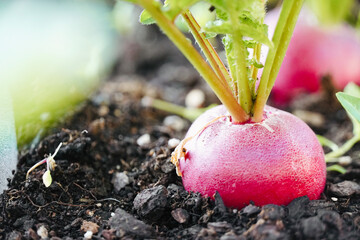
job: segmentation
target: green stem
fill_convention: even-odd
[[[343,155],[351,149],[356,143],[360,141],[360,135],[355,135],[350,139],[343,145],[336,150],[329,153],[325,155],[326,162],[334,158],[337,158]]]
[[[250,89],[248,76],[247,71],[246,57],[245,50],[246,52],[245,46],[243,42],[243,36],[239,33],[241,32],[237,32],[233,37],[234,43],[234,47],[236,58],[235,57],[236,73],[236,77],[238,89],[238,96],[239,102],[242,107],[245,111],[245,112],[249,114],[252,108],[252,97]]]
[[[186,10],[182,15],[184,19],[188,25],[195,39],[199,45],[211,66],[219,78],[223,80],[225,82],[230,85],[231,88],[233,89],[231,76],[230,75],[224,64],[221,60],[219,56],[210,42],[206,37],[204,33],[201,32],[201,28],[200,26],[189,10]]]
[[[230,20],[232,25],[235,30],[233,36],[232,35],[235,57],[235,73],[234,78],[237,83],[238,91],[238,100],[240,104],[246,113],[250,115],[253,103],[249,83],[248,71],[247,67],[246,58],[246,50],[245,45],[243,41],[243,37],[240,31],[239,32],[240,27],[239,25],[240,23],[232,1],[227,1],[228,5]]]
[[[207,110],[214,106],[212,106],[204,108],[191,108],[191,109],[178,105],[158,99],[154,99],[150,98],[152,99],[147,99],[145,100],[150,102],[145,105],[147,105],[163,111],[178,115],[191,121],[193,121],[203,113]]]
[[[258,92],[253,111],[254,115],[254,121],[258,122],[262,121],[263,115],[263,111],[267,100],[270,94],[272,88],[274,84],[286,51],[290,42],[293,31],[304,0],[284,0],[282,8],[280,15],[274,34],[273,38],[274,48],[269,49],[268,55],[266,61],[259,87]]]
[[[197,70],[213,90],[222,103],[223,103],[233,118],[234,122],[243,122],[247,121],[249,117],[245,111],[241,107],[237,102],[230,89],[227,83],[224,83],[216,74],[190,42],[179,29],[175,26],[173,22],[164,15],[159,7],[153,5],[152,0],[139,0],[139,4],[148,11],[155,20],[157,24],[160,28],[177,47]]]

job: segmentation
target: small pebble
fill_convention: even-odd
[[[354,194],[360,194],[360,185],[355,182],[351,181],[345,181],[334,184],[331,184],[329,190],[335,195],[339,197],[346,197],[350,196]]]
[[[141,105],[145,107],[151,107],[153,103],[153,98],[146,96],[142,98],[141,101]]]
[[[164,186],[160,185],[155,187],[154,187],[141,191],[135,198],[133,202],[134,206],[134,209],[137,211],[138,215],[144,218],[155,220],[160,219],[167,206],[167,195],[168,191],[167,190]]]
[[[118,208],[109,220],[109,224],[111,229],[115,230],[116,232],[117,239],[149,239],[153,234],[153,230],[151,226],[147,224],[146,224],[142,221],[137,219],[132,215],[128,213],[122,209]],[[126,238],[124,237],[128,235],[133,236],[133,238]]]
[[[164,122],[164,125],[176,131],[180,131],[184,130],[184,129],[186,125],[185,121],[180,117],[175,115],[170,115],[165,118],[163,124]]]
[[[122,189],[130,183],[130,179],[129,178],[125,172],[117,172],[113,177],[112,182],[116,191],[120,191]]]
[[[84,234],[84,238],[87,239],[91,239],[93,235],[93,232],[92,231],[88,231]]]
[[[137,144],[142,147],[143,146],[150,144],[151,140],[150,135],[148,134],[144,134],[137,139]]]
[[[331,197],[331,200],[335,202],[338,201],[338,198],[334,197]]]
[[[99,225],[93,222],[84,220],[81,226],[80,230],[84,232],[89,232],[90,230],[92,234],[95,233],[95,235],[98,231],[99,227]]]
[[[347,166],[351,164],[352,162],[352,158],[349,156],[342,156],[344,157],[340,157],[339,160],[339,164],[343,166]]]
[[[111,214],[111,217],[114,217],[115,215],[115,213],[113,211]]]
[[[322,237],[324,234],[326,230],[326,225],[322,222],[318,216],[313,216],[315,217],[312,217],[301,220],[300,225],[300,226],[302,230],[302,234],[304,235],[304,239],[322,239]]]
[[[109,108],[107,106],[103,105],[98,109],[98,115],[102,117],[106,116],[109,112]]]
[[[193,89],[186,95],[185,102],[185,106],[191,108],[199,108],[203,106],[205,101],[205,95],[203,91],[199,89]]]
[[[177,147],[179,145],[180,141],[180,140],[176,138],[172,138],[170,139],[169,139],[168,143],[168,147],[171,149],[173,149]]]
[[[38,228],[37,232],[38,236],[39,236],[43,239],[48,238],[48,230],[46,229],[44,225],[42,225]]]
[[[179,208],[176,209],[171,211],[171,214],[174,219],[178,222],[182,224],[183,223],[187,222],[190,216],[188,212],[185,209]]]

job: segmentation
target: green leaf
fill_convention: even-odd
[[[266,34],[264,34],[262,30],[254,29],[253,27],[246,24],[239,24],[238,26],[240,31],[242,35],[249,37],[260,43],[264,44],[271,48],[273,47],[273,44],[269,39]],[[205,26],[204,30],[207,32],[221,34],[233,34],[234,32],[234,28],[232,23],[230,22],[225,21],[221,20],[216,20],[214,21],[208,22]]]
[[[249,65],[252,65],[257,68],[262,68],[265,66],[259,62],[256,61],[256,59],[250,59],[249,61]]]
[[[144,24],[145,25],[150,25],[156,23],[156,21],[155,21],[147,10],[143,10],[141,14],[139,19],[140,23]]]
[[[330,140],[320,135],[316,135],[321,145],[324,146],[329,147],[332,151],[336,151],[339,148],[337,144]]]
[[[52,179],[51,174],[49,170],[47,170],[42,177],[44,185],[47,187],[49,187],[51,185],[52,181]]]
[[[347,170],[343,167],[337,164],[333,165],[332,165],[326,168],[327,171],[334,171],[338,172],[342,174],[345,174]]]
[[[344,89],[344,93],[346,93],[355,97],[360,97],[360,87],[356,84],[352,82],[348,83]]]
[[[163,11],[169,19],[173,20],[180,14],[196,3],[202,1],[200,0],[180,0],[182,1],[176,0],[166,0],[164,4]]]
[[[338,92],[337,94],[336,92],[336,96],[344,108],[348,113],[350,115],[355,118],[359,123],[360,121],[360,98],[343,92]]]
[[[208,22],[205,26],[204,28],[205,32],[215,33],[220,34],[229,34],[233,32],[233,30],[232,26],[230,22],[227,22],[219,19],[217,20]]]
[[[330,25],[335,25],[345,20],[350,15],[351,11],[354,7],[355,0],[307,0],[307,3],[310,7],[312,11],[317,17],[321,22]]]

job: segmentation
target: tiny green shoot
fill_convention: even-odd
[[[352,123],[353,127],[353,137],[348,140],[340,147],[335,143],[328,139],[322,136],[317,136],[319,141],[322,145],[330,148],[332,152],[325,154],[325,159],[327,163],[341,163],[342,157],[345,154],[357,143],[360,141],[360,87],[353,83],[349,83],[344,89],[344,92],[338,92],[336,95],[339,101],[346,111]],[[341,173],[345,173],[346,171],[341,165],[335,164],[327,168],[328,171],[337,171]]]
[[[159,99],[157,99],[149,97],[143,97],[142,102],[143,106],[147,107],[151,107],[164,111],[181,116],[182,117],[189,120],[189,121],[193,121],[206,111],[215,106],[216,106],[216,104],[212,104],[207,107],[201,108],[189,108],[185,107],[175,104]]]
[[[56,163],[54,158],[58,152],[62,145],[62,142],[61,142],[56,149],[54,153],[55,154],[49,154],[49,156],[40,161],[33,166],[29,169],[26,175],[26,179],[28,179],[30,173],[39,166],[45,163],[47,164],[47,169],[45,173],[44,173],[42,177],[44,185],[47,187],[49,187],[50,186],[52,182],[51,171],[54,171],[56,166]]]

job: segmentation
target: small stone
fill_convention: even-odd
[[[166,161],[162,166],[161,164],[161,168],[162,172],[167,173],[169,173],[175,169],[175,165],[170,162],[171,161]]]
[[[105,120],[104,118],[100,118],[98,119],[97,119],[91,122],[89,126],[89,131],[91,134],[96,135],[100,132],[105,129]]]
[[[228,231],[232,227],[231,224],[228,223],[224,221],[220,222],[209,222],[207,225],[208,228],[211,229],[212,229],[219,233],[224,233]]]
[[[160,185],[155,187],[143,190],[138,194],[137,195],[134,200],[134,208],[141,217],[155,221],[161,218],[162,215],[167,205],[167,190],[164,186]]]
[[[326,224],[329,227],[327,228],[335,229],[340,232],[343,228],[344,223],[342,219],[341,218],[340,214],[334,211],[322,210],[323,211],[319,211],[318,215],[322,222]]]
[[[339,199],[335,197],[331,197],[331,200],[335,202],[339,201],[337,200]]]
[[[91,239],[93,235],[93,232],[92,231],[88,231],[84,234],[84,238],[87,239]]]
[[[168,146],[170,149],[174,149],[179,145],[180,141],[180,140],[176,138],[172,138],[168,140]]]
[[[106,116],[109,112],[109,107],[105,105],[102,105],[98,110],[98,115],[102,117]]]
[[[38,236],[35,231],[31,228],[29,228],[25,233],[25,237],[28,239],[32,239],[34,240],[38,239]]]
[[[303,220],[301,222],[301,226],[304,237],[304,239],[321,239],[321,238],[325,232],[326,228],[326,225],[322,222],[318,216],[314,216]]]
[[[338,161],[340,165],[345,166],[349,166],[352,162],[352,158],[349,156],[343,156],[341,157],[340,157]]]
[[[114,217],[115,215],[115,213],[113,211],[110,215],[112,216],[110,217]]]
[[[114,186],[114,189],[118,192],[130,183],[130,179],[129,178],[125,172],[117,172],[113,177],[112,182]]]
[[[285,216],[285,212],[283,208],[280,206],[278,206],[273,204],[269,204],[264,206],[263,205],[261,212],[259,213],[259,217],[265,220],[269,220],[273,221],[280,220]]]
[[[242,212],[245,216],[250,217],[255,215],[259,213],[260,213],[261,209],[260,211],[260,208],[254,205],[251,204],[249,205],[244,208],[243,208]]]
[[[98,232],[99,226],[99,225],[93,222],[88,221],[84,220],[81,226],[80,230],[84,232],[88,232],[90,231],[95,234]]]
[[[137,139],[137,144],[142,147],[147,145],[151,143],[151,138],[149,134],[144,134]]]
[[[119,238],[123,238],[123,237],[128,235],[132,236],[136,236],[141,239],[152,237],[153,233],[152,227],[137,219],[133,216],[122,209],[118,208],[115,212],[113,216],[109,219],[109,224],[111,228],[112,229],[116,231],[116,236]]]
[[[178,208],[172,211],[171,212],[172,217],[178,222],[180,223],[184,223],[188,221],[189,217],[189,213],[184,209],[180,208]]]
[[[303,196],[295,199],[287,206],[289,213],[290,218],[293,219],[297,219],[295,220],[302,218],[302,217],[307,215],[307,211],[308,205],[310,202],[309,198],[307,196]]]
[[[185,102],[185,106],[189,108],[199,108],[203,106],[205,101],[205,95],[203,91],[199,89],[193,89],[186,95]]]
[[[339,197],[348,197],[354,194],[359,194],[360,192],[360,185],[355,182],[351,181],[345,181],[334,184],[331,184],[329,190],[335,195]]]
[[[146,96],[142,98],[141,101],[141,105],[145,107],[151,107],[153,105],[154,99],[152,97]]]
[[[16,231],[12,231],[7,237],[6,239],[9,240],[21,240],[22,238],[22,234],[20,232]]]
[[[43,239],[44,239],[48,237],[48,230],[44,227],[46,226],[42,225],[39,227],[38,228],[37,232],[38,236],[39,236]]]
[[[230,234],[225,234],[219,238],[221,239],[219,240],[243,240],[238,236],[236,236],[233,232],[230,236]]]
[[[167,116],[164,120],[164,125],[176,131],[183,131],[186,125],[185,119],[184,121],[181,117],[174,115],[170,115],[172,116]]]

